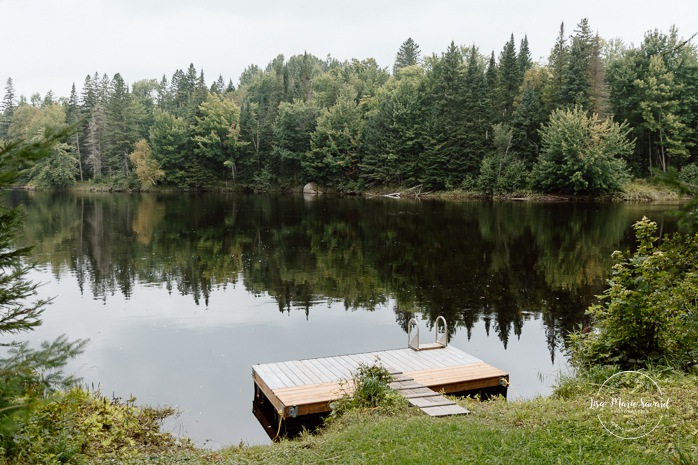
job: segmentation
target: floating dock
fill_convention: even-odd
[[[329,412],[331,402],[339,398],[350,390],[349,382],[360,364],[371,365],[379,363],[392,373],[400,373],[431,390],[448,394],[475,392],[492,388],[505,394],[510,375],[450,345],[439,349],[417,351],[410,348],[283,362],[253,365],[252,372],[257,397],[263,395],[284,418]]]
[[[352,379],[360,365],[381,365],[393,375],[394,381],[390,385],[426,414],[433,416],[460,415],[469,412],[439,394],[466,395],[480,394],[485,396],[501,394],[506,397],[509,374],[488,364],[477,358],[447,344],[447,337],[444,320],[443,335],[439,337],[437,324],[437,343],[420,345],[418,331],[413,337],[411,321],[408,336],[408,348],[272,363],[252,365],[252,370],[255,392],[253,411],[263,425],[270,429],[278,420],[279,428],[282,422],[328,414],[331,410],[330,403],[352,392]],[[267,421],[260,418],[261,410],[266,410]],[[269,413],[273,415],[274,419],[268,418]]]

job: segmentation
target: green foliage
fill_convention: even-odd
[[[523,162],[510,153],[513,131],[508,125],[498,124],[493,127],[493,144],[496,150],[484,158],[482,162],[479,175],[477,179],[477,186],[480,191],[490,195],[516,192],[525,188],[527,183],[527,170]]]
[[[340,190],[393,185],[422,185],[429,190],[449,190],[472,184],[483,167],[488,171],[493,150],[492,125],[503,122],[514,128],[512,149],[529,170],[540,154],[542,145],[538,130],[556,110],[578,107],[583,111],[628,122],[626,128],[639,143],[623,156],[634,174],[645,176],[655,167],[680,166],[698,156],[698,52],[691,40],[681,39],[677,30],[648,32],[639,47],[626,47],[593,34],[588,19],[582,19],[570,37],[562,24],[546,65],[533,63],[527,37],[521,39],[518,51],[512,34],[497,57],[481,55],[477,47],[451,44],[443,54],[420,57],[419,47],[411,38],[404,42],[397,53],[392,75],[372,58],[341,61],[328,56],[324,61],[306,53],[288,58],[278,54],[266,67],[250,66],[241,74],[237,90],[221,76],[207,87],[203,72],[191,64],[168,78],[135,81],[131,92],[121,74],[87,76],[80,97],[75,88],[64,102],[50,94],[16,102],[11,79],[0,107],[0,137],[27,138],[26,134],[38,135],[35,122],[59,117],[81,127],[66,147],[32,174],[35,186],[68,187],[74,178],[121,186],[136,185],[129,154],[136,140],[148,137],[154,156],[165,173],[164,184],[186,189],[215,187],[233,175],[237,186],[259,188],[253,184],[270,172],[272,187],[298,187],[312,180]],[[560,174],[547,169],[532,186],[540,192],[592,195],[618,191],[618,167],[609,162],[592,168],[574,163]],[[348,93],[354,107],[350,116],[346,110]],[[235,170],[225,170],[224,161],[230,160]],[[168,115],[177,121],[165,122],[162,116]]]
[[[698,186],[698,164],[692,163],[681,168],[679,175],[679,180],[684,183],[691,184]]]
[[[343,387],[347,392],[343,397],[332,403],[332,417],[336,418],[354,410],[378,409],[389,412],[397,410],[407,405],[406,399],[388,386],[392,379],[392,375],[377,361],[375,365],[360,364],[353,375],[352,380]]]
[[[150,146],[153,158],[164,172],[166,181],[176,186],[185,187],[189,185],[188,169],[191,165],[191,159],[187,155],[188,138],[186,124],[182,118],[174,116],[165,111],[155,110],[154,115],[154,123],[150,130]]]
[[[13,335],[33,329],[41,323],[40,318],[46,304],[46,300],[29,301],[36,295],[36,284],[27,280],[26,275],[32,267],[25,262],[30,252],[30,248],[18,248],[15,243],[21,232],[22,220],[19,211],[0,207],[0,338],[0,346],[4,351],[0,359],[0,452],[11,455],[16,452],[13,434],[18,430],[18,421],[30,413],[46,394],[57,388],[72,384],[74,380],[63,375],[62,370],[68,360],[81,352],[84,346],[84,341],[69,342],[64,336],[51,343],[46,342],[38,349],[29,348],[28,344],[7,339],[7,335]],[[26,168],[41,157],[51,153],[58,139],[67,136],[67,130],[56,133],[49,133],[43,138],[34,138],[29,142],[10,142],[0,148],[0,187],[5,187],[19,176],[21,168]]]
[[[393,66],[393,75],[399,76],[400,70],[406,67],[417,65],[420,63],[420,48],[412,38],[410,37],[401,45],[397,53],[394,65]]]
[[[576,394],[569,397],[540,397],[512,402],[500,400],[482,402],[472,399],[461,399],[456,401],[471,411],[471,415],[439,418],[432,418],[410,409],[395,415],[367,415],[363,412],[348,415],[318,435],[309,435],[300,439],[261,447],[232,447],[218,451],[217,457],[224,463],[257,463],[290,465],[312,463],[373,464],[469,464],[508,465],[512,463],[527,465],[552,464],[621,465],[664,464],[681,453],[686,459],[695,461],[698,456],[698,448],[695,443],[695,377],[679,374],[657,374],[650,371],[649,376],[658,381],[664,394],[671,399],[670,410],[653,433],[643,440],[624,441],[604,432],[595,410],[589,408],[589,398],[597,394],[599,386],[585,379],[580,380]],[[188,463],[199,464],[210,463],[211,457],[205,456],[198,459],[188,458]],[[621,397],[632,397],[635,393],[623,391]]]
[[[698,124],[698,102],[696,91],[698,87],[698,55],[695,45],[681,37],[674,27],[667,33],[656,30],[647,32],[640,46],[622,50],[608,65],[606,73],[610,93],[609,100],[617,120],[626,120],[638,141],[644,142],[637,145],[631,161],[635,172],[646,175],[654,166],[666,170],[671,166],[678,166],[688,153],[695,156],[695,146],[698,135],[694,129]]]
[[[609,119],[602,121],[593,113],[590,117],[579,107],[569,110],[556,110],[551,114],[549,123],[541,129],[541,152],[532,172],[532,183],[534,188],[542,192],[582,195],[596,195],[620,191],[622,185],[628,178],[627,168],[623,158],[632,152],[633,144],[627,139],[628,127],[624,124],[618,124]]]
[[[358,181],[359,145],[361,137],[362,125],[359,109],[355,101],[356,93],[350,86],[345,85],[342,89],[335,105],[328,109],[323,110],[317,121],[317,126],[311,137],[311,149],[307,154],[302,164],[306,179],[318,182],[325,185],[341,188],[353,187],[353,182]]]
[[[698,254],[698,235],[687,235],[677,234],[666,238],[657,246],[657,224],[645,218],[634,225],[639,248],[631,255],[615,251],[613,273],[599,304],[589,308],[588,312],[594,319],[594,330],[584,333],[574,333],[571,338],[572,362],[581,367],[597,364],[613,364],[624,368],[655,363],[666,363],[686,369],[698,362],[698,263],[695,259]]]
[[[677,212],[680,218],[680,224],[686,229],[693,231],[698,230],[698,168],[694,165],[688,165],[680,173],[675,167],[669,167],[666,172],[657,169],[653,170],[653,179],[656,183],[668,187],[681,195],[690,197],[688,201],[681,205],[680,211]]]
[[[79,388],[54,393],[23,421],[20,429],[15,435],[14,456],[17,464],[100,463],[120,463],[146,455],[157,454],[179,448],[189,448],[190,444],[160,431],[161,421],[176,413],[172,408],[135,407],[133,398],[125,402],[118,399],[110,400],[98,393]]]

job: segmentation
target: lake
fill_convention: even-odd
[[[252,414],[253,384],[251,376],[252,364],[407,347],[406,325],[412,315],[421,321],[423,341],[437,316],[442,315],[448,320],[451,344],[510,374],[509,400],[548,395],[557,375],[566,370],[563,335],[585,322],[585,310],[603,290],[612,263],[610,254],[633,246],[632,224],[644,215],[659,223],[661,232],[677,229],[669,206],[638,204],[416,201],[412,200],[224,194],[131,194],[10,192],[5,200],[11,205],[24,205],[26,230],[20,245],[32,244],[36,268],[29,277],[40,284],[40,297],[55,297],[45,312],[43,326],[24,336],[37,343],[65,334],[71,339],[90,339],[86,351],[67,368],[106,395],[127,399],[133,394],[141,404],[173,405],[182,412],[164,427],[210,448],[246,443],[269,443],[268,436]]]

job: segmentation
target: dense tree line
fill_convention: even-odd
[[[698,119],[698,53],[691,41],[682,39],[676,30],[648,32],[640,46],[626,46],[619,40],[603,40],[584,18],[569,35],[562,24],[546,64],[532,62],[527,37],[517,42],[512,35],[499,53],[483,54],[477,47],[452,44],[440,55],[422,56],[418,45],[410,38],[400,46],[391,72],[372,59],[341,62],[329,57],[325,61],[308,54],[274,58],[265,69],[252,65],[241,74],[237,87],[220,77],[209,85],[194,65],[159,80],[141,80],[128,85],[120,74],[86,76],[80,94],[74,84],[69,97],[57,99],[53,94],[16,98],[12,80],[8,79],[0,109],[0,139],[33,139],[46,129],[74,123],[79,129],[30,173],[30,183],[61,188],[86,179],[131,188],[155,185],[183,188],[205,188],[225,185],[260,189],[296,187],[310,181],[344,191],[386,186],[423,187],[433,190],[465,188],[486,193],[512,192],[530,188],[545,192],[594,194],[618,190],[629,175],[646,176],[652,168],[686,167],[695,162]]]

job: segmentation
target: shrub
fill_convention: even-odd
[[[588,312],[594,319],[594,329],[586,333],[578,332],[570,337],[570,349],[573,363],[579,367],[588,367],[593,365],[614,364],[624,368],[657,364],[669,364],[686,370],[698,362],[698,246],[698,235],[673,234],[657,245],[657,224],[644,217],[634,225],[638,243],[637,251],[631,255],[616,251],[613,255],[615,262],[609,286],[600,297],[601,303],[590,307]]]
[[[406,399],[388,386],[393,377],[388,370],[378,363],[372,365],[360,364],[353,376],[351,381],[344,386],[345,395],[331,404],[332,410],[331,417],[338,417],[351,410],[366,409],[379,409],[390,412],[407,404]]]
[[[118,399],[108,399],[98,393],[79,388],[75,388],[68,391],[57,392],[32,412],[15,437],[15,458],[18,463],[91,463],[111,460],[115,463],[120,463],[126,459],[165,451],[176,446],[188,447],[190,443],[180,441],[171,435],[160,431],[160,422],[174,413],[172,408],[139,408],[134,405],[135,398],[123,403]]]
[[[698,165],[693,163],[682,167],[679,176],[679,180],[685,183],[694,185],[698,185]]]
[[[620,125],[609,119],[601,121],[596,114],[589,116],[580,108],[557,110],[551,114],[549,123],[541,129],[541,151],[532,171],[531,179],[533,188],[541,192],[581,195],[594,195],[618,192],[629,176],[623,157],[630,155],[633,150],[633,143],[627,139],[628,127],[624,124]]]

